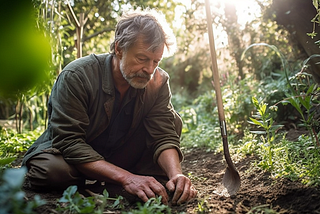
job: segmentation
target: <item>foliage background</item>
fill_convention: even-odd
[[[234,159],[253,155],[257,158],[256,165],[269,172],[275,177],[283,176],[310,185],[320,185],[319,165],[320,161],[319,126],[320,115],[319,104],[319,86],[316,80],[318,74],[313,71],[311,63],[319,62],[319,43],[318,26],[320,18],[319,0],[310,0],[312,20],[309,19],[310,30],[302,33],[313,39],[309,43],[317,48],[317,52],[309,55],[292,34],[288,26],[278,24],[275,6],[279,0],[255,0],[250,3],[256,5],[257,14],[245,23],[241,23],[235,5],[216,1],[211,2],[212,14],[212,21],[215,31],[221,85],[230,145]],[[11,162],[23,154],[45,128],[47,120],[46,106],[52,85],[64,66],[78,57],[94,53],[102,53],[109,52],[109,45],[112,40],[117,17],[126,9],[141,7],[155,7],[162,11],[173,28],[177,38],[178,49],[173,56],[163,59],[160,66],[169,73],[172,92],[172,101],[176,109],[182,116],[184,123],[181,146],[186,149],[193,147],[204,147],[215,152],[220,152],[222,148],[214,89],[212,85],[212,76],[206,20],[204,10],[204,2],[195,0],[186,1],[164,0],[153,1],[149,0],[130,1],[126,0],[80,0],[66,1],[32,0],[34,10],[30,10],[33,17],[32,25],[46,39],[51,48],[48,66],[41,70],[46,78],[26,90],[19,90],[9,96],[4,93],[0,93],[0,116],[1,120],[0,145],[0,165],[4,168],[12,167]],[[287,130],[292,129],[306,130],[306,134],[292,142],[286,138]],[[2,68],[1,75],[7,70]],[[19,19],[22,25],[26,23]],[[294,0],[298,2],[307,0]],[[22,27],[20,34],[24,32]]]

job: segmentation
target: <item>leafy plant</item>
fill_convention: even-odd
[[[161,195],[160,197],[152,198],[150,198],[147,202],[143,204],[139,202],[137,204],[137,209],[126,212],[123,214],[151,214],[149,213],[156,214],[163,214],[161,213],[171,214],[171,210],[168,206],[161,203]]]
[[[308,130],[313,141],[320,147],[320,144],[318,138],[317,133],[315,129],[320,126],[319,113],[317,113],[317,109],[320,105],[319,97],[320,93],[320,88],[318,84],[313,83],[312,76],[304,71],[307,66],[308,61],[314,57],[320,57],[320,55],[313,55],[304,61],[303,66],[300,72],[298,72],[295,76],[290,79],[291,83],[290,86],[292,87],[291,92],[286,94],[287,98],[280,102],[285,105],[289,103],[295,108],[300,115],[300,118],[302,122],[304,127]]]
[[[310,136],[301,135],[297,141],[289,141],[285,139],[282,139],[277,146],[279,151],[275,154],[277,160],[280,160],[275,163],[273,174],[277,177],[286,177],[292,180],[300,180],[303,184],[312,185],[320,185],[320,171],[319,173],[320,161],[319,163],[320,155],[319,150],[314,145]]]
[[[110,198],[108,193],[107,190],[104,190],[102,195],[97,194],[93,196],[87,197],[82,196],[77,190],[77,186],[69,186],[64,192],[62,197],[58,200],[59,204],[58,203],[57,211],[70,214],[73,213],[96,214],[102,214],[105,208],[108,207],[116,209],[116,208],[120,208],[122,207],[121,203],[123,199],[122,195],[117,198]],[[114,201],[112,205],[107,204],[110,201]]]
[[[316,28],[316,24],[320,24],[320,0],[312,0],[313,2],[313,4],[317,12],[316,14],[311,21],[313,24],[313,31],[311,33],[307,33],[307,35],[311,37],[313,39],[316,35],[317,37]]]
[[[197,208],[195,209],[198,214],[200,214],[209,213],[210,209],[209,209],[207,204],[207,200],[205,198],[201,200],[200,200],[197,205]]]
[[[299,96],[292,96],[282,102],[283,104],[290,103],[299,113],[300,114],[303,125],[309,132],[312,137],[313,141],[316,141],[317,144],[320,148],[320,145],[317,137],[317,133],[315,133],[314,128],[315,126],[319,126],[319,121],[318,121],[314,119],[314,115],[317,111],[312,111],[313,105],[313,98],[320,90],[315,84],[314,84],[309,87],[308,91],[304,94]]]
[[[46,203],[41,199],[37,194],[33,200],[27,201],[25,199],[25,193],[21,189],[26,171],[26,168],[21,168],[17,169],[9,168],[11,169],[6,169],[3,173],[1,177],[0,186],[0,213],[26,214],[31,214],[35,213],[34,209]]]
[[[199,97],[193,101],[192,105],[185,106],[180,112],[182,119],[184,123],[182,139],[182,145],[188,147],[208,147],[214,149],[219,145],[221,141],[220,134],[220,127],[217,113],[217,109],[212,105],[213,97],[212,91],[204,94]]]
[[[250,131],[255,134],[261,135],[262,144],[261,145],[262,149],[265,150],[266,154],[263,158],[261,165],[264,169],[269,169],[269,170],[273,169],[273,158],[272,160],[273,152],[273,143],[275,139],[275,134],[276,130],[282,127],[282,125],[274,125],[274,121],[270,113],[267,108],[267,105],[263,102],[259,103],[259,102],[254,96],[252,99],[253,104],[257,108],[258,114],[254,115],[250,119],[249,123],[253,124],[257,126],[263,130],[260,130]]]
[[[40,135],[42,131],[40,128],[39,128],[35,130],[20,134],[15,131],[10,129],[0,128],[0,166],[5,166],[5,165],[10,163],[16,159],[20,153],[25,152]]]
[[[249,129],[245,130],[244,135],[239,141],[238,152],[243,154],[246,155],[252,155],[256,153],[257,145],[258,145],[256,137],[256,135],[248,131],[248,130]]]

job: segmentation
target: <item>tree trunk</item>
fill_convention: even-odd
[[[315,26],[317,27],[316,31],[318,35],[312,39],[307,33],[311,33],[313,29],[313,24],[311,21],[315,16],[317,12],[315,8],[312,3],[312,0],[273,0],[272,6],[274,11],[276,11],[276,20],[278,24],[282,25],[291,33],[291,37],[289,39],[296,43],[298,47],[300,47],[301,51],[305,54],[303,60],[305,60],[314,54],[320,54],[320,48],[315,42],[320,40],[320,30],[319,26]],[[310,60],[310,66],[309,70],[312,74],[317,82],[320,83],[320,65],[318,64],[320,60],[318,57]]]
[[[229,50],[231,54],[231,56],[235,59],[239,74],[240,78],[244,80],[245,76],[243,72],[243,65],[241,59],[241,55],[244,50],[241,44],[241,39],[240,41],[241,36],[241,32],[240,27],[238,23],[238,17],[237,17],[235,5],[230,3],[225,3],[225,12],[226,22],[224,26],[226,30],[228,36]]]

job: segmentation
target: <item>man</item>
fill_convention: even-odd
[[[162,22],[155,10],[135,11],[123,15],[116,26],[115,39],[111,46],[111,54],[91,55],[78,59],[66,66],[57,79],[52,90],[48,105],[48,128],[31,147],[24,157],[23,164],[28,167],[27,177],[32,187],[39,189],[65,188],[70,185],[82,185],[86,178],[106,182],[108,191],[113,188],[123,189],[127,193],[138,197],[145,202],[150,198],[157,196],[162,196],[162,202],[167,204],[169,200],[166,188],[173,193],[172,204],[179,204],[184,203],[195,197],[197,193],[191,183],[190,179],[183,175],[180,164],[183,156],[179,148],[179,138],[181,133],[182,123],[180,118],[174,110],[171,103],[171,94],[168,81],[168,74],[158,67],[165,49],[169,50],[175,44],[166,22]],[[164,177],[167,181],[165,187],[160,183]]]

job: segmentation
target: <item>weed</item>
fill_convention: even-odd
[[[77,186],[70,186],[64,191],[63,196],[57,201],[59,202],[58,206],[56,210],[63,213],[67,213],[70,214],[74,213],[95,214],[102,214],[105,208],[107,207],[115,209],[120,208],[122,208],[121,203],[123,199],[122,195],[117,198],[110,198],[108,193],[107,190],[103,190],[103,195],[98,195],[98,194],[93,196],[87,197],[82,196],[78,191],[77,193]],[[108,205],[108,201],[114,201],[112,205]]]
[[[239,144],[238,151],[243,154],[246,155],[251,155],[255,154],[257,147],[257,142],[256,135],[252,133],[247,130],[245,130],[243,138],[239,140]]]
[[[274,122],[267,108],[267,105],[263,102],[259,103],[257,99],[253,96],[252,101],[254,105],[257,108],[258,114],[252,116],[256,118],[254,118],[250,117],[250,119],[249,123],[253,124],[263,129],[262,130],[252,131],[251,130],[252,133],[261,135],[262,144],[260,144],[261,147],[264,152],[265,150],[265,154],[261,163],[259,164],[263,167],[261,168],[272,170],[273,168],[273,158],[272,160],[273,152],[273,143],[275,139],[275,134],[276,130],[282,127],[282,125],[274,125]]]
[[[202,181],[203,182],[207,180],[207,178],[203,177],[201,177],[193,175],[193,174],[194,173],[190,172],[189,171],[188,176],[190,179],[190,180],[195,181]]]
[[[200,200],[197,205],[197,208],[195,209],[196,213],[201,214],[209,213],[210,209],[208,207],[206,198],[205,198],[201,200]]]
[[[281,153],[277,154],[280,161],[276,164],[274,172],[277,177],[282,176],[290,178],[292,180],[301,180],[302,183],[309,185],[320,185],[320,174],[319,169],[320,165],[319,158],[320,160],[320,155],[317,147],[315,147],[310,136],[301,135],[297,141],[288,141],[284,139],[280,142],[279,147],[283,148]]]
[[[294,87],[291,94],[287,94],[287,98],[280,102],[285,105],[289,103],[295,108],[300,115],[301,120],[303,124],[302,124],[309,132],[313,142],[320,148],[320,145],[317,134],[315,128],[320,126],[319,117],[317,110],[319,108],[320,102],[319,103],[320,88],[317,84],[311,83],[310,74],[305,73],[303,69],[307,66],[303,66],[302,70],[291,79],[292,83],[293,82],[291,87]]]
[[[149,213],[156,214],[163,214],[161,213],[171,214],[171,210],[168,206],[161,203],[161,195],[160,197],[152,198],[150,198],[147,202],[143,204],[139,202],[137,204],[137,209],[126,212],[123,214],[151,214]]]
[[[19,153],[27,151],[27,150],[40,135],[40,134],[42,130],[38,129],[24,133],[19,134],[14,130],[7,129],[3,128],[0,127],[0,166],[4,167],[5,165],[9,164],[16,159]]]

